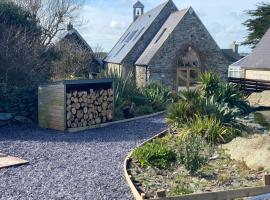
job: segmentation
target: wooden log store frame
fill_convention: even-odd
[[[73,128],[67,128],[67,93],[73,90],[85,91],[89,91],[89,89],[99,90],[104,89],[112,89],[114,93],[114,82],[113,79],[92,79],[90,80],[69,80],[57,82],[47,85],[43,85],[39,86],[38,93],[38,114],[39,126],[43,128],[53,129],[61,131],[74,132],[88,129],[93,128],[101,127],[102,124],[85,127]],[[114,103],[115,99],[113,100],[113,114],[114,112]],[[115,98],[115,96],[113,93],[113,97]]]

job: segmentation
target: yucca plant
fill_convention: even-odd
[[[225,142],[227,137],[231,137],[230,136],[231,133],[229,129],[224,126],[219,120],[213,117],[201,116],[197,115],[194,119],[194,120],[187,122],[182,128],[180,132],[182,138],[186,139],[184,138],[190,137],[190,135],[195,134],[201,136],[201,137],[207,139],[205,140],[211,144],[221,143]]]
[[[224,103],[225,103],[231,108],[237,108],[239,109],[241,113],[238,114],[247,114],[251,112],[251,108],[247,100],[247,96],[241,91],[238,85],[231,83],[225,83],[227,84],[222,84],[219,89],[218,92],[215,93],[214,96],[215,97],[217,102]]]
[[[201,112],[200,107],[196,105],[191,102],[187,101],[180,101],[178,102],[173,104],[169,107],[168,112],[166,119],[167,123],[173,126],[174,127],[178,128],[182,126],[186,123],[194,118],[196,114],[200,114]]]
[[[216,101],[213,95],[211,98],[203,98],[201,102],[201,106],[202,110],[201,114],[209,117],[213,117],[217,119],[224,125],[229,126],[236,122],[236,117],[239,115],[240,111],[238,108],[230,108],[227,103],[221,103]]]
[[[126,75],[117,72],[113,70],[109,70],[111,71],[104,71],[99,74],[99,78],[110,78],[114,79],[115,95],[115,99],[116,105],[120,105],[123,104],[124,101],[128,100],[132,100],[138,95],[138,91],[136,87],[136,84],[133,78],[133,74],[131,72]]]
[[[174,96],[172,88],[161,84],[160,82],[152,82],[148,84],[141,89],[141,95],[145,98],[151,103],[155,110],[162,110],[166,109],[167,105],[173,103],[174,101]]]
[[[200,84],[200,88],[201,92],[204,97],[209,97],[215,94],[219,89],[219,88],[221,81],[221,77],[217,74],[213,72],[207,72],[203,74],[202,73]]]

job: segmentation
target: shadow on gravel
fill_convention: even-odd
[[[166,125],[164,121],[164,116],[162,115],[157,117],[139,120],[110,126],[98,129],[93,129],[76,133],[68,133],[64,134],[58,131],[45,129],[40,128],[34,125],[12,125],[0,128],[0,141],[29,141],[52,142],[72,142],[81,143],[95,141],[106,142],[110,141],[111,142],[126,141],[142,139],[147,139],[157,133],[158,130],[166,129]]]

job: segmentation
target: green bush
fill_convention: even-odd
[[[122,106],[122,105],[125,101],[129,100],[133,101],[133,100],[137,95],[138,97],[138,91],[136,87],[136,84],[134,80],[133,75],[132,73],[127,74],[129,75],[120,74],[114,71],[104,71],[99,74],[99,78],[110,78],[114,79],[115,97],[116,108],[117,107]]]
[[[160,169],[164,169],[168,167],[174,162],[176,161],[176,154],[166,146],[159,143],[151,142],[152,143],[148,143],[143,146],[136,149],[135,150],[133,154],[134,158],[138,160],[140,163],[142,167],[152,166]]]
[[[240,112],[238,113],[242,115],[247,114],[251,112],[251,109],[249,104],[247,100],[247,96],[243,93],[237,85],[232,83],[227,83],[223,82],[220,76],[212,72],[207,72],[202,75],[201,79],[201,83],[200,90],[203,97],[208,99],[213,98],[218,103],[223,104],[227,104],[229,108],[233,109],[238,108]]]
[[[217,102],[227,104],[229,108],[235,109],[235,108],[239,109],[241,115],[245,115],[251,112],[251,108],[247,99],[247,96],[241,91],[240,90],[238,85],[231,83],[227,83],[225,84],[220,84],[219,88],[217,92],[215,92],[214,97],[215,97]]]
[[[178,143],[178,147],[177,151],[179,152],[180,157],[180,161],[191,174],[195,173],[196,171],[206,164],[209,158],[212,154],[212,147],[208,145],[202,136],[195,134],[189,134],[185,136],[187,137],[181,137],[181,138]]]
[[[180,101],[178,102],[173,104],[169,107],[168,112],[166,119],[167,123],[175,127],[179,127],[178,128],[182,126],[189,121],[193,119],[195,115],[201,113],[198,111],[199,107],[195,107],[197,106],[189,102]]]
[[[222,124],[218,119],[210,117],[204,116],[196,116],[194,119],[186,123],[180,131],[181,137],[184,138],[189,138],[191,134],[192,136],[196,135],[206,139],[206,141],[212,144],[220,143],[225,142],[225,139],[230,136],[231,132],[230,133],[229,129],[222,125]]]
[[[220,103],[214,100],[214,99],[213,95],[210,99],[206,98],[202,99],[201,103],[201,107],[202,109],[201,114],[206,116],[211,117],[218,119],[221,123],[222,124],[228,126],[233,126],[236,122],[236,117],[240,115],[240,110],[237,108],[230,108],[227,103]]]
[[[153,107],[150,105],[139,105],[141,106],[137,106],[135,110],[135,116],[147,115],[153,113],[154,113]]]
[[[33,86],[32,87],[28,86],[30,87],[8,87],[7,89],[7,93],[5,94],[0,94],[0,112],[9,112],[14,114],[18,116],[23,116],[35,122],[37,122],[38,118],[38,91],[37,87]]]
[[[174,96],[172,88],[163,85],[159,82],[153,82],[146,85],[146,86],[141,89],[141,95],[149,101],[152,105],[154,109],[154,110],[159,111],[165,110],[168,105],[174,102]]]
[[[201,78],[200,89],[202,93],[205,97],[209,97],[215,94],[215,92],[219,90],[219,85],[222,81],[221,82],[221,78],[218,74],[211,72],[207,72],[203,74],[202,74]]]

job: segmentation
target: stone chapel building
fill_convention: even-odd
[[[222,77],[227,77],[227,69],[228,63],[221,50],[201,21],[195,12],[191,7],[180,10],[176,7],[172,0],[169,0],[164,3],[149,11],[144,14],[144,5],[139,1],[133,6],[134,12],[134,20],[127,30],[110,52],[105,60],[105,65],[108,70],[113,70],[119,73],[127,73],[132,72],[135,76],[137,85],[141,87],[150,81],[160,81],[165,84],[170,85],[177,90],[187,87],[188,88],[195,86],[198,80],[199,74],[207,70],[212,70],[221,73]]]

